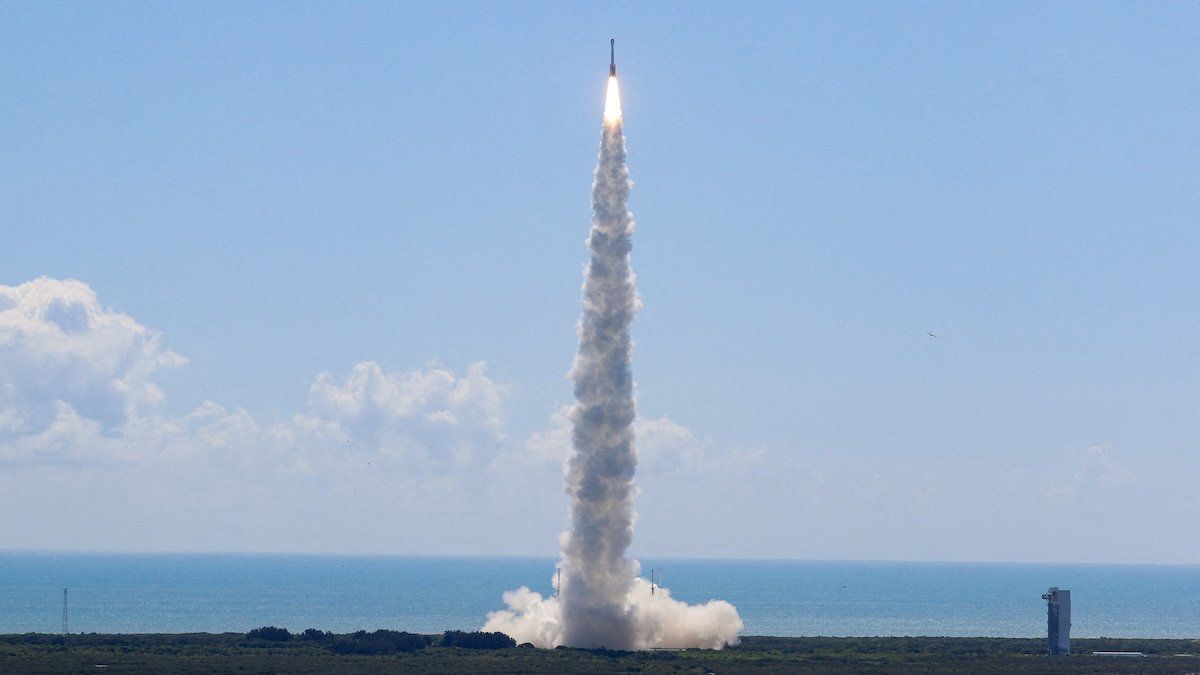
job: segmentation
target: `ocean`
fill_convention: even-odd
[[[240,632],[268,624],[299,631],[311,627],[341,632],[381,628],[433,633],[448,629],[478,630],[489,611],[502,609],[501,593],[525,585],[546,595],[553,592],[554,559],[459,557],[363,557],[237,554],[102,554],[0,552],[0,633],[60,632],[62,623],[62,588],[68,588],[70,632]],[[641,560],[643,569],[663,568],[664,582],[674,596],[692,603],[721,598],[737,606],[749,635],[804,636],[965,636],[1029,637],[1045,635],[1045,603],[1040,597],[1050,585],[1072,590],[1073,637],[1200,638],[1200,566],[723,560]]]

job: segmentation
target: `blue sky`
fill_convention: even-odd
[[[14,422],[8,429],[0,539],[15,547],[551,554],[567,508],[554,458],[569,382],[609,36],[616,37],[638,227],[633,258],[645,307],[635,324],[635,375],[649,444],[636,549],[653,555],[1200,562],[1196,458],[1200,443],[1200,233],[1200,9],[1189,3],[804,4],[1,4],[0,230],[5,242],[0,284],[15,289],[42,276],[83,282],[11,292],[40,323],[12,322],[0,352]],[[64,342],[49,378],[44,353],[26,345],[68,300],[123,327],[122,339]],[[63,444],[27,441],[61,416],[62,400],[114,448],[99,468]],[[141,434],[148,418],[174,429],[208,401],[255,429],[234,443],[206,432]],[[417,386],[430,409],[383,407],[386,424],[337,408],[328,392],[366,396],[389,380],[401,401]],[[363,526],[335,498],[362,485],[375,485],[370,507],[439,525],[428,530]],[[234,504],[277,514],[278,538],[232,529]],[[331,423],[361,455],[336,455],[295,418]],[[93,535],[182,492],[197,495],[117,534]],[[118,342],[112,368],[67,369]],[[455,411],[453,439],[413,422]],[[285,513],[307,509],[326,527],[289,530]],[[397,471],[425,498],[389,503]],[[396,465],[357,473],[319,462],[364,464],[375,452]],[[62,511],[38,501],[50,484],[74,495]],[[541,464],[500,481],[498,462],[532,462]],[[267,454],[262,434],[298,436]],[[153,348],[118,316],[159,335]],[[1101,541],[1114,530],[1132,538],[1118,549]],[[73,525],[71,510],[103,514]]]

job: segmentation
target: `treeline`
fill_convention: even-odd
[[[258,642],[287,642],[298,640],[321,645],[336,653],[345,654],[390,654],[415,652],[430,646],[489,650],[516,647],[516,641],[507,635],[497,632],[479,632],[447,631],[439,637],[388,630],[378,630],[371,632],[363,630],[347,634],[338,634],[310,628],[299,634],[292,634],[287,629],[270,626],[250,630],[246,635],[247,640]]]

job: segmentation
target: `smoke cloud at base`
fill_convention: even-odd
[[[632,581],[629,592],[622,602],[622,612],[632,630],[632,642],[625,645],[606,644],[601,641],[572,645],[578,647],[640,649],[694,647],[716,649],[736,643],[743,624],[735,607],[726,601],[714,600],[694,606],[672,598],[668,589],[656,586],[651,596],[649,581],[639,578]],[[502,599],[509,609],[489,613],[483,631],[499,631],[512,637],[519,643],[529,643],[542,648],[552,648],[567,643],[562,601],[559,597],[544,598],[541,594],[524,587],[504,594]]]
[[[640,306],[630,261],[634,221],[626,205],[631,188],[616,75],[609,78],[602,139],[592,192],[593,220],[587,244],[591,255],[582,291],[583,312],[579,322],[579,349],[571,371],[576,401],[570,412],[573,450],[565,466],[572,527],[561,538],[561,586],[557,597],[546,599],[526,588],[503,595],[509,610],[491,613],[484,630],[504,632],[518,641],[545,647],[563,646],[635,650],[654,647],[720,647],[734,642],[743,625],[733,605],[715,600],[695,607],[672,599],[666,589],[652,594],[650,583],[639,578],[637,562],[625,557],[633,537],[635,484],[633,480],[637,461],[634,428],[636,410],[632,372],[631,323]]]

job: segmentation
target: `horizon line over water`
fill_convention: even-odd
[[[488,613],[502,608],[501,593],[523,585],[548,596],[556,557],[240,553],[0,551],[0,633],[60,632],[62,588],[70,588],[71,631],[111,633],[158,632],[242,632],[262,625],[344,631],[382,628],[432,633],[449,629],[478,630]],[[746,559],[641,558],[643,569],[665,568],[665,585],[675,597],[694,603],[718,597],[732,601],[743,617],[746,635],[1035,637],[1044,635],[1046,607],[1040,597],[1050,585],[1072,590],[1074,637],[1200,637],[1200,565],[1152,564]]]
[[[0,548],[0,555],[144,556],[221,556],[370,559],[374,558],[417,559],[444,559],[517,560],[558,561],[558,556],[518,554],[351,552],[299,551],[278,551],[181,549],[177,550],[30,548]],[[868,563],[948,565],[1059,565],[1081,567],[1167,567],[1200,568],[1200,562],[1107,561],[1103,562],[1072,561],[916,559],[894,558],[822,558],[746,556],[710,557],[678,555],[646,556],[631,554],[632,559],[639,560],[727,563],[789,562],[798,563]]]

